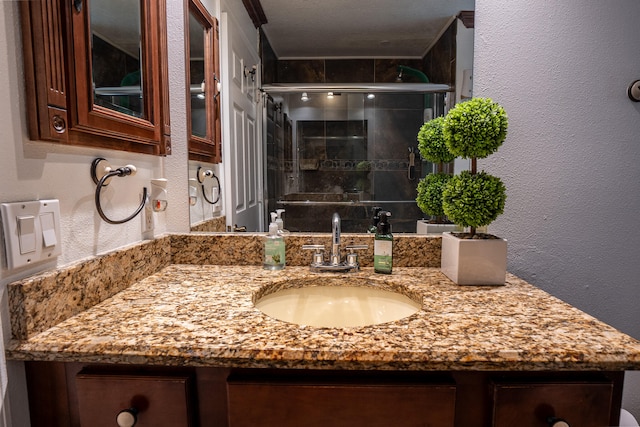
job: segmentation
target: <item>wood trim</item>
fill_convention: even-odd
[[[47,362],[30,362],[25,364],[25,371],[27,387],[29,394],[29,407],[31,426],[71,426],[72,408],[69,401],[68,391],[71,385],[67,383],[65,363]]]
[[[268,23],[267,18],[260,2],[260,0],[243,0],[243,4],[256,29],[262,25]]]
[[[471,10],[472,11],[461,11],[458,15],[457,17],[462,21],[463,25],[467,28],[474,28],[474,23],[475,11]]]
[[[68,138],[66,71],[63,43],[64,37],[62,11],[59,3],[49,1],[45,2],[21,1],[21,19],[26,100],[29,135],[31,139],[40,139],[58,142],[65,142]]]
[[[65,76],[64,57],[64,51],[62,45],[62,23],[60,5],[54,2],[44,2],[42,13],[51,16],[43,30],[49,33],[44,48],[46,72],[49,78],[48,85],[48,104],[59,107],[64,107],[66,103]]]
[[[221,118],[222,114],[221,105],[221,93],[217,88],[217,83],[221,82],[220,61],[220,45],[219,22],[215,17],[214,20],[213,36],[214,52],[214,76],[217,78],[215,88],[214,102],[213,106],[214,122],[214,135],[215,151],[213,161],[214,163],[218,163],[222,162],[222,123]]]
[[[162,131],[162,138],[160,146],[160,155],[170,155],[172,150],[171,143],[170,106],[169,89],[168,52],[167,29],[166,16],[167,18],[166,1],[160,1],[157,6],[159,15],[158,24],[158,33],[160,49],[161,54],[159,68],[161,70],[159,86],[161,93],[161,100],[159,116],[161,121]]]
[[[157,1],[152,2],[140,1],[141,26],[142,64],[143,73],[142,80],[147,83],[142,85],[145,117],[139,118],[131,116],[94,104],[92,82],[90,11],[88,3],[80,12],[72,10],[73,36],[73,51],[68,53],[72,55],[74,65],[70,74],[70,80],[75,82],[76,90],[72,98],[70,119],[72,128],[80,132],[96,136],[112,136],[115,140],[109,148],[121,149],[122,140],[136,142],[142,144],[157,144],[156,153],[161,154],[161,142],[163,138],[162,79],[162,61],[160,51],[160,32],[155,30],[163,20],[159,14],[161,9]]]

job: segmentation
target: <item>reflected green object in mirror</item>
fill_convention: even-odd
[[[445,118],[442,115],[427,122],[421,127],[417,137],[418,141],[418,148],[422,158],[435,163],[448,163],[454,160],[456,156],[450,152],[446,144],[443,128]]]

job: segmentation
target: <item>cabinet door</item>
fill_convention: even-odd
[[[170,154],[170,133],[168,107],[168,79],[165,0],[141,0],[122,2],[106,0],[44,0],[21,2],[25,74],[30,138],[67,144],[91,146],[160,155]]]
[[[76,377],[80,422],[82,427],[112,427],[116,425],[116,418],[121,411],[133,409],[137,414],[136,427],[156,427],[160,426],[183,427],[192,426],[190,403],[190,379],[186,376],[163,376],[147,375],[141,376],[129,375],[85,374],[81,372]]]
[[[494,404],[493,409],[493,427],[547,427],[551,425],[549,418],[559,418],[565,420],[570,426],[589,427],[598,427],[610,425],[610,414],[612,409],[613,389],[613,384],[607,381],[598,383],[585,382],[531,383],[495,383],[493,387]]]
[[[445,427],[454,425],[455,401],[455,385],[448,384],[381,383],[358,381],[348,383],[315,381],[311,382],[291,382],[236,380],[228,379],[229,427],[300,427],[351,427],[356,426],[379,427],[389,427],[430,426]]]

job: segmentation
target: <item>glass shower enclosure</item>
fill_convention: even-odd
[[[263,87],[267,97],[264,120],[266,165],[265,205],[269,212],[284,208],[285,228],[291,231],[328,232],[334,211],[341,216],[343,232],[366,232],[371,222],[374,206],[392,213],[391,221],[394,232],[416,232],[416,220],[424,216],[415,203],[418,181],[427,174],[433,172],[433,165],[421,159],[417,149],[417,134],[424,122],[446,113],[448,100],[452,93],[447,85],[408,83],[379,85],[276,85]]]

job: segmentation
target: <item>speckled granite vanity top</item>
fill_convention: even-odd
[[[317,328],[286,323],[268,317],[253,306],[252,298],[265,285],[306,277],[313,273],[303,266],[289,267],[281,271],[266,271],[258,266],[237,266],[170,264],[98,303],[46,329],[29,333],[21,340],[15,340],[6,355],[11,359],[198,366],[355,369],[474,370],[606,370],[640,369],[640,343],[510,274],[504,287],[461,287],[452,283],[436,268],[395,268],[391,276],[374,274],[369,266],[354,275],[391,287],[397,286],[423,299],[423,310],[403,320],[374,326],[346,328]]]

